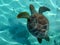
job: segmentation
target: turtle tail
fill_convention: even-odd
[[[50,11],[50,9],[44,6],[39,8],[39,13],[42,13],[46,11]]]
[[[37,38],[38,42],[41,43],[42,43],[42,38]]]

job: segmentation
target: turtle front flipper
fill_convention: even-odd
[[[41,43],[42,43],[42,38],[37,38],[38,42]]]
[[[27,20],[30,16],[29,13],[25,12],[21,12],[23,13],[19,13],[17,16],[17,18],[27,18]]]
[[[48,35],[46,37],[45,35],[45,39],[46,41],[50,41],[50,39]]]
[[[31,4],[30,3],[30,8],[29,6],[31,13],[32,14],[36,13],[36,11],[33,5]]]
[[[39,13],[42,13],[46,11],[50,11],[50,9],[44,6],[39,8]]]

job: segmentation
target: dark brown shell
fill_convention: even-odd
[[[48,23],[49,25],[47,18],[45,17],[41,14],[35,14],[31,16],[30,19],[28,19],[27,25],[28,29],[30,32],[31,33],[35,36],[38,37],[42,36],[40,35],[44,36],[48,28]]]

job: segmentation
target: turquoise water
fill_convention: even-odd
[[[0,0],[0,45],[60,45],[60,1],[58,0]],[[46,42],[48,41],[43,40],[41,44],[40,43],[39,44],[37,40],[34,36],[30,34],[27,28],[26,24],[27,22],[26,21],[28,20],[24,19],[17,19],[16,17],[18,13],[26,11],[27,12],[30,14],[29,5],[32,4],[33,4],[36,10],[38,11],[39,7],[41,6],[45,6],[49,8],[50,8],[51,11],[48,12],[44,12],[44,14],[48,19],[50,23],[49,24],[49,32],[48,33],[50,37],[50,42]]]

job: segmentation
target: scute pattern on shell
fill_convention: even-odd
[[[35,36],[39,38],[39,37],[43,36],[41,37],[45,36],[46,30],[47,32],[48,21],[43,15],[39,14],[35,14],[31,16],[27,23],[28,28],[31,33]]]

